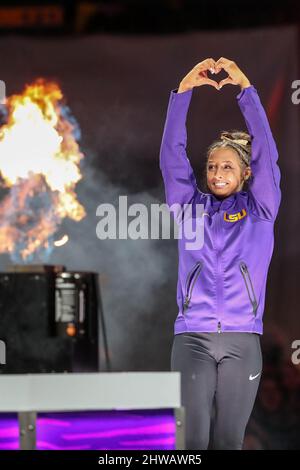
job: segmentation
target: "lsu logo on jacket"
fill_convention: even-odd
[[[228,222],[236,222],[240,220],[246,216],[247,214],[246,210],[245,209],[241,209],[243,210],[239,212],[234,214],[229,214],[226,212],[224,212],[224,220]]]

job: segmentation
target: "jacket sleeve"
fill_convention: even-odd
[[[252,210],[258,217],[269,220],[274,221],[278,212],[281,200],[280,180],[281,176],[279,167],[277,163],[278,157],[278,152],[265,111],[263,107],[255,87],[252,85],[243,89],[237,96],[238,104],[244,117],[252,141],[251,152],[251,166],[253,178],[249,185],[249,201],[252,207]]]
[[[174,204],[181,206],[192,202],[198,190],[195,177],[186,153],[187,134],[186,129],[186,119],[193,89],[181,93],[177,93],[177,89],[173,89],[170,94],[166,118],[160,150],[160,165],[165,187],[166,202],[173,213],[175,212],[170,206]],[[177,216],[178,212],[174,215]]]

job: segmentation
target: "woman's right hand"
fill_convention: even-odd
[[[207,77],[207,71],[210,70],[213,74],[215,70],[215,62],[213,58],[208,58],[197,64],[183,79],[180,83],[178,90],[178,94],[179,93],[189,90],[196,86],[209,85],[213,86],[218,90],[218,83],[215,81]]]

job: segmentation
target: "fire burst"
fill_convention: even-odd
[[[14,260],[28,260],[36,253],[49,253],[53,247],[53,237],[63,219],[67,217],[79,222],[85,215],[85,210],[77,200],[74,188],[82,176],[78,167],[83,156],[77,143],[79,131],[78,126],[68,107],[64,104],[62,92],[56,83],[38,79],[32,84],[26,86],[23,94],[10,96],[5,103],[7,114],[6,123],[0,127],[0,173],[3,185],[9,191],[2,201],[0,207],[0,252],[10,252]]]

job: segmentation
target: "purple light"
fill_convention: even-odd
[[[128,411],[120,410],[111,410],[113,411],[39,413],[37,419],[37,450],[144,450],[151,449],[174,450],[176,429],[175,420],[173,410],[132,410]],[[19,431],[17,414],[4,413],[0,415],[0,450],[19,450]]]
[[[2,413],[0,416],[0,450],[15,450],[19,449],[19,437],[18,418],[17,413]]]
[[[37,448],[41,450],[52,449],[74,449],[105,450],[166,449],[171,450],[175,449],[175,436],[176,428],[173,410],[141,410],[137,411],[109,411],[66,413],[53,413],[41,414],[37,424]]]

